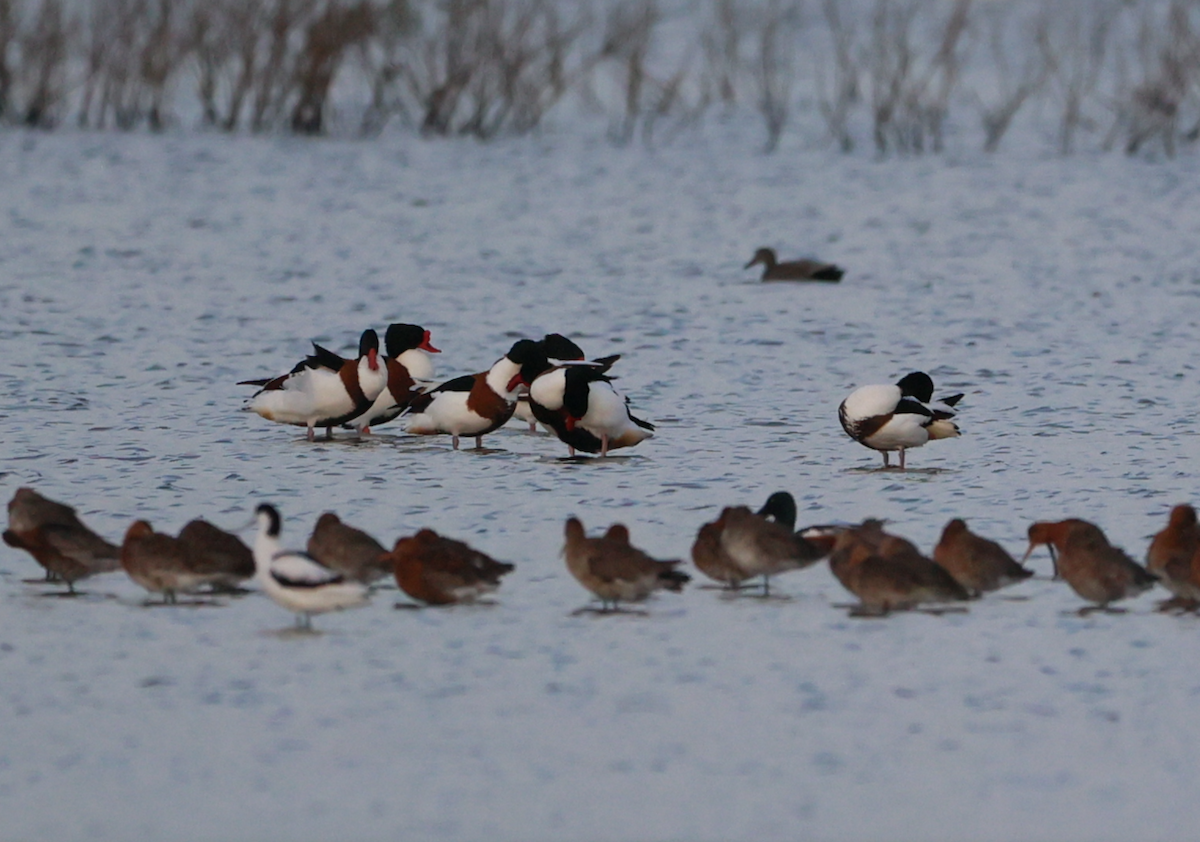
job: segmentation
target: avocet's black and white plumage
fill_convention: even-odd
[[[956,413],[955,406],[964,395],[958,394],[933,402],[933,381],[925,372],[912,372],[894,384],[867,385],[856,389],[839,405],[839,419],[848,435],[865,446],[882,452],[885,467],[889,466],[889,451],[899,451],[899,468],[905,469],[905,453],[907,449],[922,446],[930,440],[960,436],[960,431],[952,419]]]
[[[356,607],[367,603],[369,589],[361,583],[347,580],[342,574],[320,563],[303,551],[281,549],[279,537],[281,525],[280,513],[270,504],[261,504],[255,509],[259,530],[254,547],[256,579],[262,589],[278,604],[296,614],[297,626],[311,629],[311,615]]]

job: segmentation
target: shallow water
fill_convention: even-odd
[[[47,598],[27,555],[0,551],[1,663],[0,811],[12,838],[410,837],[455,839],[670,838],[1184,838],[1197,822],[1195,618],[1158,615],[1148,594],[1121,615],[1076,616],[1080,602],[1063,584],[1037,578],[958,614],[848,619],[845,594],[823,566],[778,579],[781,600],[734,599],[701,587],[650,601],[645,617],[574,615],[588,600],[558,559],[563,519],[575,513],[593,530],[619,519],[656,556],[687,557],[696,529],[727,503],[759,504],[776,488],[794,492],[805,523],[880,517],[928,550],[952,515],[1019,553],[1029,521],[1073,515],[1096,521],[1136,558],[1173,503],[1195,499],[1199,392],[1191,349],[1200,317],[1200,276],[1194,268],[1196,163],[1011,157],[870,162],[817,153],[759,158],[703,142],[656,153],[560,137],[492,144],[356,143],[0,133],[0,247],[2,495],[24,484],[76,505],[87,523],[114,540],[136,516],[172,532],[197,515],[234,527],[265,499],[283,511],[285,540],[301,546],[316,515],[329,508],[385,542],[428,525],[518,565],[491,605],[399,611],[400,592],[382,589],[366,609],[318,618],[316,636],[285,633],[291,618],[257,593],[215,607],[143,608],[144,594],[119,574],[92,579],[79,600]],[[563,445],[511,424],[476,453],[381,426],[373,439],[318,442],[239,410],[249,391],[235,381],[283,372],[316,341],[349,352],[364,327],[409,320],[431,329],[445,377],[485,369],[519,336],[566,332],[593,355],[621,353],[618,384],[659,435],[619,458],[567,460]],[[840,431],[835,407],[855,385],[891,381],[914,368],[930,371],[942,392],[963,391],[960,438],[910,452],[907,473],[877,471],[881,460]],[[741,267],[759,244],[836,261],[850,270],[841,285],[763,285]]]

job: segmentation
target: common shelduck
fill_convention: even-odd
[[[307,554],[299,551],[281,549],[280,542],[281,519],[276,507],[261,503],[255,510],[259,528],[254,547],[257,581],[270,598],[286,609],[295,613],[297,627],[311,629],[311,615],[361,606],[367,602],[369,591],[364,584],[347,580],[342,574],[323,565]]]
[[[779,262],[774,250],[769,248],[759,248],[744,268],[748,269],[759,264],[764,265],[762,281],[778,281],[783,280],[839,282],[844,274],[844,270],[833,264],[807,259]]]
[[[370,427],[390,422],[406,411],[411,400],[422,392],[422,384],[428,384],[433,377],[434,367],[430,354],[441,352],[430,341],[430,331],[416,325],[396,323],[389,326],[385,334],[387,384],[370,408],[348,424],[362,433],[370,433]]]
[[[179,593],[191,594],[206,588],[228,589],[243,578],[232,574],[224,560],[204,551],[194,541],[197,531],[193,526],[191,542],[154,531],[146,520],[137,520],[128,528],[121,549],[121,565],[133,581],[151,593],[162,594],[165,604],[175,604]]]
[[[534,353],[522,368],[522,382],[515,415],[530,423],[530,432],[536,431],[536,425],[540,423],[568,445],[571,457],[575,455],[576,447],[587,452],[598,452],[602,449],[600,439],[583,428],[571,429],[574,425],[565,406],[552,410],[531,400],[529,393],[531,384],[539,377],[573,365],[580,365],[591,368],[604,375],[622,356],[618,354],[587,361],[583,352],[574,342],[559,334],[547,334],[538,344],[542,353]]]
[[[369,585],[391,573],[391,566],[384,556],[386,549],[374,538],[366,532],[345,523],[334,512],[325,512],[318,519],[308,540],[306,549],[309,555],[325,566],[344,575],[347,579]]]
[[[536,418],[555,432],[559,439],[568,445],[570,455],[574,456],[576,450],[607,456],[610,450],[633,446],[653,436],[654,425],[631,414],[627,400],[611,384],[612,378],[606,373],[614,358],[606,358],[593,364],[555,366],[537,376],[529,385],[530,404]]]
[[[253,553],[238,537],[217,527],[203,519],[194,519],[186,524],[179,533],[178,540],[184,544],[195,568],[206,577],[209,585],[213,590],[236,591],[243,581],[256,575]]]
[[[92,575],[117,570],[120,566],[120,548],[103,539],[82,523],[73,507],[51,500],[26,487],[20,487],[8,504],[8,529],[3,532],[3,541],[10,546],[28,551],[45,570],[46,581],[62,581],[66,583],[70,594],[75,594],[75,582]]]
[[[475,436],[477,449],[482,448],[482,437],[504,425],[513,415],[518,388],[522,381],[520,371],[526,360],[540,352],[538,343],[525,339],[517,341],[488,371],[456,378],[414,398],[411,403],[412,412],[406,426],[406,432],[421,435],[450,434],[453,448],[458,449],[460,436]]]
[[[822,558],[826,551],[795,534],[796,504],[789,492],[774,492],[757,513],[744,506],[725,507],[716,522],[704,525],[697,537],[700,553],[693,544],[693,560],[702,572],[732,588],[738,587],[742,581],[762,576],[764,597],[770,594],[770,577],[787,571],[808,567]]]
[[[1086,613],[1092,610],[1107,610],[1112,602],[1135,596],[1153,587],[1156,577],[1131,559],[1124,551],[1111,545],[1102,530],[1092,523],[1077,518],[1058,522],[1036,522],[1029,527],[1029,547],[1025,559],[1040,545],[1052,546],[1057,552],[1057,572],[1081,598],[1096,604],[1079,612]]]
[[[883,453],[884,467],[889,467],[889,451],[899,451],[899,468],[905,469],[905,450],[923,445],[930,440],[960,436],[959,428],[950,420],[956,413],[954,407],[964,395],[956,394],[932,404],[933,380],[923,372],[912,372],[893,385],[885,384],[863,386],[852,392],[841,404],[838,411],[841,424],[850,437],[868,447]]]
[[[582,361],[586,358],[582,349],[574,342],[561,334],[545,334],[539,343],[546,359],[544,366],[535,373],[547,370],[554,364],[561,361]],[[527,383],[523,382],[518,391],[518,395],[513,417],[527,424],[531,433],[536,432],[538,423],[529,401]],[[532,382],[533,377],[527,377],[528,382]]]
[[[565,543],[563,552],[568,570],[588,590],[601,600],[601,611],[615,610],[620,602],[631,602],[644,600],[656,590],[664,589],[678,592],[691,577],[675,569],[679,564],[679,560],[663,561],[654,559],[630,544],[628,529],[622,524],[613,524],[601,538],[588,538],[580,520],[572,516],[565,523]]]
[[[262,388],[248,401],[247,408],[268,420],[307,427],[307,440],[314,441],[316,427],[326,427],[326,439],[332,439],[332,428],[349,421],[367,411],[387,385],[387,371],[378,358],[379,344],[377,332],[369,328],[361,335],[357,360],[348,360],[314,343],[314,354],[295,366],[290,373],[268,380],[243,381],[238,385],[256,385]]]
[[[999,589],[1031,577],[1034,571],[1023,567],[998,543],[978,535],[971,531],[962,519],[954,518],[947,523],[933,553],[933,561],[942,567],[970,592],[978,594]]]
[[[908,540],[883,532],[881,521],[867,519],[861,526],[846,528],[836,538],[830,558],[830,569],[841,584],[861,601],[855,613],[870,614],[885,614],[893,610],[910,609],[922,604],[964,601],[970,598],[970,593],[944,569],[925,556]]]
[[[1167,526],[1155,535],[1147,551],[1147,567],[1175,597],[1163,607],[1196,608],[1200,603],[1200,530],[1195,509],[1191,505],[1181,504],[1171,510]]]
[[[515,569],[513,564],[498,561],[460,541],[442,536],[430,529],[422,529],[414,535],[398,539],[391,553],[383,557],[391,563],[397,584],[410,597],[430,605],[446,605],[473,601],[496,590],[502,577]]]

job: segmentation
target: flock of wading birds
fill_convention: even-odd
[[[74,509],[23,486],[9,503],[5,544],[28,551],[45,569],[45,581],[65,583],[71,596],[79,579],[121,568],[140,586],[174,604],[179,593],[237,593],[249,578],[308,629],[312,615],[366,604],[373,585],[388,575],[418,604],[443,605],[473,601],[496,590],[512,566],[427,528],[398,539],[391,550],[329,511],[319,517],[303,551],[282,549],[280,512],[265,503],[256,509],[258,532],[252,551],[238,537],[199,519],[186,524],[177,537],[155,532],[144,519],[132,523],[118,548],[84,526]],[[409,414],[408,433],[451,435],[455,449],[461,435],[481,439],[513,417],[524,397],[530,424],[541,423],[575,451],[602,454],[650,438],[653,426],[633,416],[608,373],[619,355],[588,361],[577,345],[559,334],[520,340],[487,371],[433,384],[430,333],[416,325],[394,324],[386,332],[388,355],[380,359],[377,333],[363,332],[357,359],[346,360],[314,343],[314,353],[280,377],[245,382],[260,387],[247,406],[268,419],[306,427],[311,440],[317,427],[349,426],[365,436],[371,427]],[[724,507],[717,519],[701,526],[690,551],[696,569],[732,593],[752,592],[769,598],[771,577],[828,559],[832,573],[860,602],[850,610],[859,616],[966,601],[1034,575],[995,542],[972,533],[961,519],[950,520],[930,558],[878,520],[795,529],[796,504],[789,492],[774,492],[757,512],[745,506]],[[1040,545],[1048,546],[1055,570],[1089,604],[1080,613],[1103,609],[1161,583],[1174,594],[1163,609],[1200,610],[1200,527],[1193,507],[1179,504],[1149,546],[1145,568],[1109,542],[1100,528],[1080,518],[1031,524],[1026,558]],[[896,383],[860,386],[841,403],[838,415],[847,435],[884,455],[897,451],[903,471],[906,450],[960,434],[953,420],[961,393],[934,401],[932,379],[915,371]],[[662,589],[680,591],[691,578],[676,560],[656,560],[632,545],[627,527],[614,523],[600,537],[590,537],[575,517],[566,520],[563,553],[569,572],[610,612]]]
[[[8,545],[28,551],[46,570],[44,581],[63,581],[73,596],[77,580],[121,568],[139,585],[173,605],[179,593],[241,592],[240,583],[253,576],[261,590],[295,615],[298,627],[311,628],[311,615],[364,605],[374,583],[391,574],[401,590],[423,605],[445,605],[473,601],[498,589],[502,577],[515,567],[427,528],[398,539],[390,552],[369,535],[326,511],[317,521],[304,551],[281,549],[279,512],[267,503],[256,508],[258,532],[252,551],[235,536],[199,519],[186,524],[177,537],[155,532],[144,519],[132,523],[118,548],[84,526],[74,509],[22,486],[8,504],[9,524],[2,538]],[[718,518],[701,526],[690,551],[696,569],[734,594],[749,590],[768,598],[772,576],[808,567],[827,557],[834,576],[859,599],[851,614],[873,617],[897,610],[964,602],[1034,575],[995,542],[972,533],[960,518],[949,521],[930,559],[910,541],[885,531],[883,521],[870,519],[856,525],[813,526],[795,532],[796,505],[790,493],[776,491],[756,513],[746,506],[725,507]],[[1195,612],[1200,604],[1200,530],[1194,508],[1181,504],[1172,510],[1168,523],[1150,542],[1145,568],[1109,542],[1099,527],[1078,518],[1030,525],[1028,557],[1038,545],[1047,545],[1059,576],[1091,604],[1080,611],[1107,610],[1112,602],[1136,595],[1161,582],[1175,595],[1161,607]],[[690,579],[678,560],[658,561],[631,544],[628,528],[617,522],[599,537],[588,537],[579,518],[566,520],[563,553],[569,572],[600,601],[600,614],[618,610],[621,603],[642,601],[660,589],[680,591]]]

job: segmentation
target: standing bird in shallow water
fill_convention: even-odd
[[[151,593],[162,593],[164,604],[176,604],[178,593],[194,593],[205,587],[229,587],[231,580],[236,587],[237,580],[223,563],[213,564],[213,556],[193,541],[197,530],[193,527],[191,543],[168,535],[155,532],[146,520],[137,520],[127,530],[121,550],[121,565],[133,581]]]
[[[460,436],[473,436],[476,441],[476,449],[482,449],[482,437],[504,425],[513,415],[521,379],[520,370],[527,360],[541,352],[538,343],[524,338],[513,344],[509,351],[487,371],[452,379],[413,399],[411,405],[413,412],[406,427],[406,432],[421,435],[450,434],[454,450],[458,450]]]
[[[616,610],[620,602],[631,602],[644,600],[656,590],[663,589],[679,592],[690,577],[674,568],[681,562],[676,560],[662,561],[654,559],[630,544],[628,528],[621,524],[613,524],[601,538],[587,538],[582,522],[572,516],[566,521],[564,555],[568,569],[579,582],[601,600],[602,612]]]
[[[519,393],[514,417],[528,423],[530,432],[536,432],[539,421],[571,447],[573,457],[575,449],[568,440],[563,438],[566,428],[566,409],[545,416],[545,410],[541,420],[537,417],[529,397],[529,385],[539,376],[555,368],[574,363],[590,365],[605,373],[621,358],[620,353],[585,362],[586,356],[581,348],[571,340],[560,334],[547,334],[538,343],[542,354],[532,356],[522,367],[522,384]],[[590,434],[580,429],[580,436],[592,438]],[[589,452],[594,452],[599,449],[598,444]],[[587,450],[587,445],[581,448]]]
[[[1112,546],[1100,528],[1086,521],[1071,519],[1058,522],[1036,522],[1029,527],[1029,547],[1026,558],[1040,545],[1050,546],[1057,550],[1057,572],[1081,598],[1097,604],[1084,609],[1079,613],[1084,614],[1094,610],[1109,610],[1110,603],[1137,595],[1153,587],[1157,579],[1117,547]]]
[[[430,354],[441,352],[430,343],[430,331],[416,325],[397,323],[389,326],[385,334],[386,355],[383,362],[387,377],[386,385],[369,409],[348,423],[362,434],[369,434],[371,427],[390,422],[407,410],[411,401],[422,393],[420,385],[432,379],[434,369]]]
[[[880,520],[866,520],[860,526],[841,530],[836,539],[830,559],[830,570],[844,587],[859,598],[860,604],[854,613],[870,615],[886,614],[893,610],[912,609],[922,604],[965,601],[971,596],[949,573],[921,554],[915,545],[903,538],[884,532]]]
[[[460,541],[444,537],[430,529],[421,529],[415,535],[398,539],[391,553],[385,555],[383,559],[391,564],[398,585],[408,596],[430,605],[445,605],[475,601],[479,597],[493,592],[499,587],[501,578],[515,569],[513,564],[500,562]]]
[[[726,524],[728,506],[715,521],[703,524],[699,529],[691,550],[693,563],[705,576],[721,584],[729,590],[738,590],[749,576],[729,555],[722,546],[721,540]]]
[[[839,421],[848,435],[865,446],[882,452],[885,468],[889,467],[889,451],[899,451],[899,469],[904,470],[906,449],[919,447],[931,440],[960,436],[959,428],[950,420],[956,415],[955,406],[962,397],[961,392],[932,403],[933,380],[923,372],[912,372],[893,385],[881,384],[863,386],[852,392],[839,406]]]
[[[1162,609],[1180,608],[1194,610],[1200,606],[1200,559],[1200,526],[1195,509],[1190,505],[1176,505],[1170,513],[1168,525],[1154,536],[1147,552],[1147,567],[1174,595],[1172,599],[1163,604]]]
[[[342,574],[350,580],[369,585],[391,573],[391,564],[383,557],[387,550],[368,533],[344,523],[334,512],[325,512],[318,519],[308,540],[306,549],[309,555],[325,566]]]
[[[387,384],[387,373],[378,358],[379,342],[375,331],[369,328],[361,335],[357,360],[348,360],[314,343],[314,353],[295,366],[290,373],[266,380],[241,381],[238,385],[256,385],[262,388],[249,399],[247,408],[268,420],[307,428],[307,440],[314,441],[316,427],[326,427],[326,439],[332,439],[332,428],[357,417],[369,409]]]
[[[543,339],[522,366],[520,379],[527,389],[526,400],[530,414],[569,447],[569,456],[574,457],[577,450],[606,456],[609,449],[632,446],[652,435],[653,425],[635,417],[628,410],[628,398],[623,398],[610,386],[612,378],[606,374],[621,355],[613,355],[586,362],[581,359],[564,360],[557,354],[568,353],[575,344],[556,334],[550,334]]]
[[[782,262],[778,262],[775,250],[768,248],[759,248],[744,268],[748,269],[759,264],[764,266],[762,281],[780,281],[784,280],[801,281],[820,281],[835,282],[840,281],[844,274],[844,270],[834,264],[805,259]]]
[[[297,628],[311,629],[311,615],[361,606],[368,601],[368,588],[360,583],[348,581],[342,574],[323,565],[305,553],[293,550],[282,550],[280,544],[281,519],[278,511],[270,504],[260,504],[255,511],[259,529],[254,548],[257,581],[270,598],[286,609],[295,613]]]
[[[933,553],[933,561],[950,573],[963,587],[975,594],[996,590],[1031,577],[1034,572],[1019,565],[1005,549],[996,542],[977,535],[970,530],[962,519],[956,518],[948,522]]]
[[[209,586],[215,591],[238,591],[243,581],[256,575],[253,553],[237,536],[224,531],[202,519],[195,519],[184,525],[177,538],[185,546],[195,568],[207,577]]]
[[[576,343],[561,334],[547,334],[538,343],[543,354],[535,361],[529,361],[522,367],[522,383],[519,389],[514,417],[528,424],[530,433],[537,432],[538,419],[534,415],[529,401],[528,384],[539,374],[564,361],[582,361],[586,359],[586,355]]]
[[[71,595],[75,594],[74,582],[95,574],[113,571],[120,567],[120,548],[106,541],[83,524],[73,507],[51,500],[26,487],[20,487],[8,504],[8,529],[3,532],[3,541],[10,546],[28,551],[46,571],[46,581],[65,581]]]
[[[615,358],[607,358],[594,365],[573,365],[552,368],[536,377],[529,385],[529,400],[534,416],[552,429],[561,440],[568,445],[573,457],[577,449],[606,456],[610,450],[634,446],[653,436],[654,425],[630,413],[628,402],[611,384],[613,378],[606,373]]]
[[[826,551],[795,534],[796,504],[790,492],[774,492],[756,514],[745,506],[725,507],[716,522],[703,526],[693,547],[693,560],[699,569],[712,578],[736,589],[744,580],[761,576],[763,581],[763,596],[770,596],[770,576],[812,565],[825,555]]]

